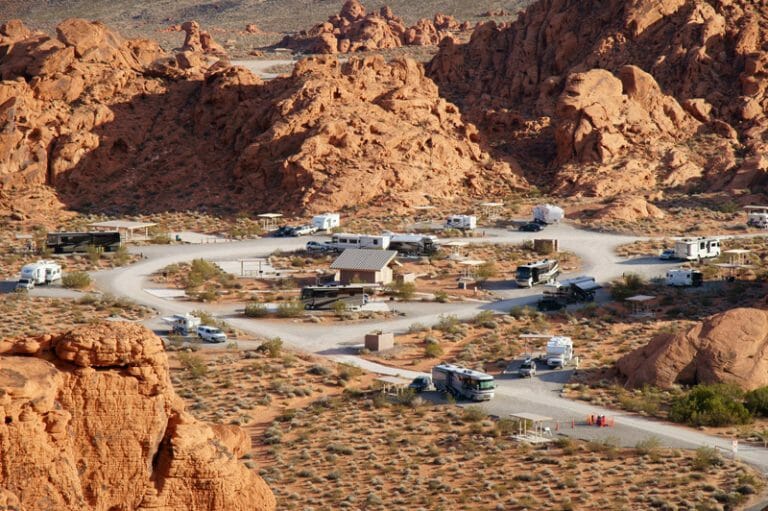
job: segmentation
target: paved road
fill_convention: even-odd
[[[364,361],[353,355],[364,334],[378,328],[396,332],[405,331],[413,323],[434,324],[442,314],[453,314],[463,319],[470,318],[482,310],[507,312],[514,306],[534,303],[540,291],[510,287],[496,291],[503,299],[492,302],[467,302],[446,304],[424,303],[399,303],[395,306],[403,315],[394,319],[344,325],[317,324],[300,321],[253,320],[242,317],[234,307],[167,300],[146,293],[143,289],[152,286],[147,280],[151,274],[170,264],[198,258],[225,259],[266,256],[278,249],[288,251],[302,247],[310,238],[266,238],[256,240],[208,245],[183,245],[139,247],[146,259],[128,267],[96,273],[94,277],[99,289],[116,295],[128,297],[140,303],[156,308],[161,314],[184,313],[196,308],[206,308],[238,329],[261,336],[278,336],[292,346],[343,361],[354,362],[376,373],[414,377],[414,373]],[[592,275],[603,284],[627,272],[639,273],[647,278],[663,276],[667,268],[675,266],[652,258],[623,260],[615,254],[615,247],[639,238],[577,229],[567,224],[549,227],[545,232],[533,234],[486,228],[486,237],[463,239],[471,242],[516,243],[535,237],[557,238],[562,249],[575,253],[582,261],[581,273]],[[583,420],[589,413],[616,416],[616,412],[559,397],[567,372],[556,374],[546,373],[531,381],[500,378],[496,399],[485,405],[491,413],[503,416],[516,411],[536,412],[566,422],[572,419]],[[628,414],[618,414],[616,427],[603,429],[579,427],[573,430],[561,429],[563,433],[584,437],[616,436],[627,446],[650,436],[656,436],[666,445],[679,447],[714,446],[730,452],[730,441],[700,433],[696,431]],[[768,453],[765,449],[741,447],[739,457],[768,473]]]

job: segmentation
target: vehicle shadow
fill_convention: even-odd
[[[0,294],[5,294],[12,293],[15,291],[15,287],[17,282],[14,280],[7,280],[5,281],[0,281]]]

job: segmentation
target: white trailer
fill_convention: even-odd
[[[445,227],[466,230],[471,230],[477,228],[477,217],[473,215],[450,215],[446,220]]]
[[[560,273],[560,269],[558,261],[551,259],[544,259],[544,260],[532,262],[524,265],[518,266],[516,270],[516,282],[519,287],[532,287],[538,284],[544,284],[549,282],[556,278]]]
[[[716,238],[699,237],[699,238],[680,239],[675,242],[675,258],[683,260],[697,260],[717,257],[721,255],[720,241]]]
[[[31,282],[35,285],[45,284],[49,284],[54,281],[61,279],[61,266],[54,261],[40,260],[40,261],[23,266],[21,270],[20,278],[25,279]]]
[[[364,249],[374,249],[385,250],[389,248],[391,238],[387,235],[366,235],[341,233],[339,234],[334,234],[328,244],[332,248],[337,251],[342,251],[349,248]]]
[[[546,361],[548,366],[555,368],[561,368],[567,365],[573,358],[573,345],[571,337],[555,336],[550,338],[547,344],[546,355]]]
[[[666,275],[666,284],[670,286],[681,287],[700,287],[703,283],[703,273],[697,270],[686,268],[670,269]]]
[[[191,335],[196,333],[198,327],[201,326],[201,319],[198,317],[187,313],[185,314],[176,314],[172,316],[162,318],[162,320],[169,324],[173,333],[183,335]]]
[[[319,230],[323,230],[328,231],[332,229],[340,226],[340,215],[337,213],[326,213],[322,214],[313,216],[312,221],[312,225]]]
[[[563,209],[557,206],[549,204],[541,204],[543,205],[538,205],[533,208],[533,221],[538,223],[549,224],[559,223],[563,219],[565,214]]]
[[[432,380],[436,389],[442,392],[446,392],[457,397],[464,397],[476,401],[484,401],[492,399],[494,395],[495,384],[493,376],[477,371],[450,364],[445,363],[432,367]]]
[[[743,207],[747,212],[747,225],[759,228],[768,228],[768,206],[757,206],[751,205]]]

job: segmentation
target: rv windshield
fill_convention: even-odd
[[[518,267],[516,273],[517,278],[520,279],[526,279],[530,278],[531,274],[531,269],[528,267]]]
[[[478,382],[478,386],[479,390],[491,390],[495,389],[495,384],[493,380],[484,380]]]

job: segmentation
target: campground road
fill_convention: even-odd
[[[466,302],[442,304],[415,302],[394,304],[402,316],[391,319],[344,325],[329,325],[289,321],[246,319],[236,307],[203,304],[165,299],[149,293],[145,289],[153,287],[149,279],[150,275],[170,264],[201,258],[213,260],[264,257],[277,250],[287,251],[301,248],[310,238],[264,238],[248,241],[194,245],[176,245],[141,247],[134,249],[146,258],[128,267],[95,273],[94,277],[98,287],[104,292],[127,297],[141,304],[155,308],[161,315],[188,312],[194,309],[204,308],[239,329],[260,336],[278,336],[291,346],[342,361],[353,362],[372,372],[409,378],[419,374],[362,360],[354,355],[364,334],[379,328],[397,333],[405,332],[412,323],[435,324],[443,314],[451,314],[463,319],[471,318],[482,310],[508,312],[512,307],[535,303],[540,290],[516,289],[512,283],[494,292],[502,299],[492,302]],[[658,437],[663,444],[676,447],[713,446],[730,453],[730,440],[704,434],[693,430],[560,397],[565,371],[545,373],[529,381],[502,376],[497,380],[499,385],[495,399],[482,405],[491,413],[501,416],[516,412],[527,411],[547,415],[565,424],[572,420],[581,421],[590,413],[616,417],[616,428],[593,428],[578,425],[575,429],[561,428],[561,433],[582,438],[617,437],[623,445],[632,445],[650,436]],[[527,239],[546,237],[558,239],[561,249],[577,254],[582,264],[577,274],[589,274],[603,284],[628,272],[638,273],[647,278],[661,276],[676,263],[663,263],[654,258],[622,259],[615,254],[616,247],[642,238],[577,229],[567,224],[548,227],[545,232],[532,234],[498,229],[485,229],[485,237],[461,239],[473,243],[518,243]],[[768,473],[768,449],[741,446],[738,457]],[[256,346],[258,342],[240,341],[242,347]],[[147,322],[156,325],[157,319]]]

